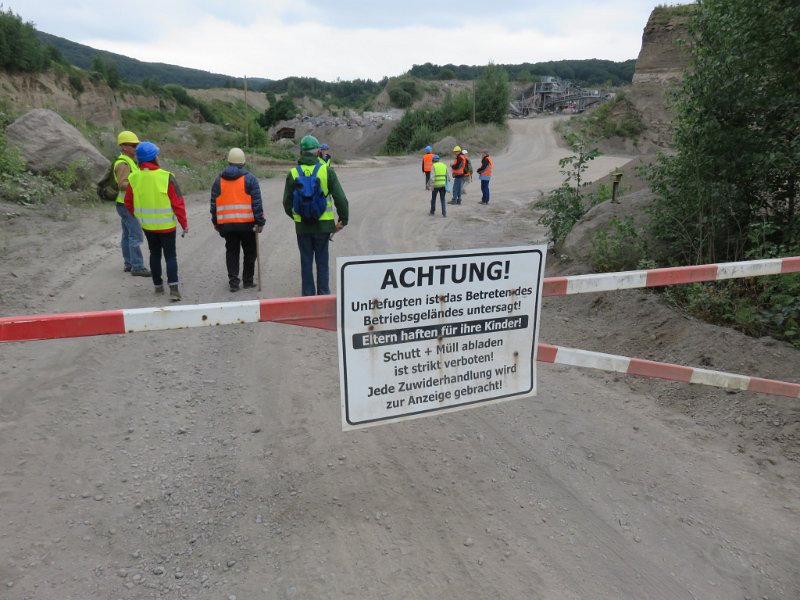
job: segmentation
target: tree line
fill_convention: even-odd
[[[511,80],[523,83],[532,83],[546,76],[554,76],[584,86],[616,86],[627,85],[632,82],[636,61],[635,59],[619,62],[596,59],[566,60],[510,65],[496,65],[505,71]],[[414,65],[409,72],[409,75],[425,80],[446,80],[450,79],[467,80],[478,79],[486,67],[482,66],[458,65],[448,64],[439,66],[429,62],[422,65]]]

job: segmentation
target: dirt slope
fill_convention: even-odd
[[[796,401],[626,378],[597,371],[540,364],[539,397],[344,434],[340,425],[335,334],[281,325],[245,325],[206,329],[2,345],[0,367],[0,597],[8,600],[101,598],[226,599],[374,598],[679,599],[765,598],[791,600],[800,596]],[[338,170],[351,202],[352,222],[332,243],[333,256],[514,245],[542,239],[528,205],[538,191],[560,183],[557,161],[564,155],[552,135],[553,119],[515,121],[509,152],[496,156],[491,205],[477,205],[477,183],[468,187],[464,206],[449,209],[447,219],[431,218],[417,159],[366,162]],[[114,207],[74,215],[70,221],[43,221],[31,211],[2,206],[19,216],[0,219],[2,314],[11,314],[153,306],[150,282],[122,274]],[[632,292],[546,300],[542,314],[542,341],[798,381],[799,353],[771,340],[756,340],[676,316],[649,294]],[[255,291],[232,296],[225,286],[223,243],[208,224],[206,193],[188,199],[192,234],[179,241],[180,274],[186,303],[256,298]],[[293,227],[279,208],[282,180],[262,181],[269,220],[263,242],[267,297],[295,296],[300,288]],[[589,178],[598,178],[628,159],[606,156],[593,163]]]

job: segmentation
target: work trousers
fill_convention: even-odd
[[[176,248],[176,231],[164,232],[160,232],[144,230],[150,253],[149,261],[151,274],[154,285],[158,286],[163,285],[162,270],[162,255],[166,263],[167,283],[170,285],[178,284],[178,268]]]
[[[239,231],[224,234],[226,249],[226,264],[228,277],[230,285],[236,287],[240,284],[239,274],[240,256],[240,248],[243,254],[242,280],[246,286],[253,284],[255,268],[255,264],[257,257],[257,240],[255,231]]]
[[[315,233],[313,234],[297,234],[297,242],[300,254],[301,266],[302,296],[330,295],[329,278],[329,251],[330,233]],[[316,288],[313,268],[316,264]]]
[[[446,203],[445,199],[446,193],[446,189],[443,185],[442,187],[436,187],[432,188],[431,200],[430,213],[431,215],[435,214],[436,204],[436,200],[438,194],[441,200],[441,211],[443,216],[446,216]]]

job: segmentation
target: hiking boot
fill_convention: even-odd
[[[156,285],[154,288],[154,290],[156,294],[164,294],[164,286],[162,285]]]
[[[229,287],[230,292],[235,292],[239,291],[239,285],[237,284],[230,284]]]
[[[170,292],[170,301],[176,302],[181,300],[181,296],[178,284],[169,284]]]
[[[131,272],[132,269],[131,266],[125,266],[124,268],[124,272]]]
[[[143,267],[141,268],[135,268],[131,270],[131,275],[135,276],[146,277],[150,277],[151,275],[151,271]]]
[[[243,284],[243,288],[248,289],[257,287],[255,286],[257,285],[253,282],[244,282]]]
[[[448,201],[447,204],[453,205],[458,203],[454,200],[450,200],[452,201]]]

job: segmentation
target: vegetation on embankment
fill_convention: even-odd
[[[466,124],[479,125],[493,125],[498,128],[505,129],[507,110],[511,92],[508,76],[505,70],[490,63],[483,71],[481,78],[476,82],[474,96],[470,91],[464,90],[456,94],[447,92],[441,106],[408,110],[389,135],[385,150],[389,154],[399,154],[420,150],[433,141],[452,134],[459,139],[466,139],[463,130]],[[416,87],[408,85],[405,93],[415,97]],[[460,129],[462,135],[454,135]],[[482,143],[490,146],[487,140]]]
[[[800,80],[796,77],[800,64],[800,4],[771,0],[741,0],[735,4],[722,0],[706,0],[689,11],[689,38],[686,43],[693,61],[671,99],[675,115],[672,153],[662,155],[643,172],[654,195],[648,231],[638,232],[630,221],[612,220],[609,229],[594,239],[595,267],[611,270],[633,269],[632,259],[641,267],[704,264],[800,255],[800,105]],[[800,274],[781,275],[670,287],[663,294],[666,299],[691,315],[757,335],[769,335],[789,341],[800,349]],[[572,226],[594,202],[581,194],[580,182],[568,173],[566,184],[538,203],[551,227],[551,238],[558,245]],[[592,130],[592,119],[582,120],[587,143],[596,142],[597,128]],[[575,169],[587,155],[585,147],[570,162]],[[657,240],[656,247],[647,248],[644,239]]]

